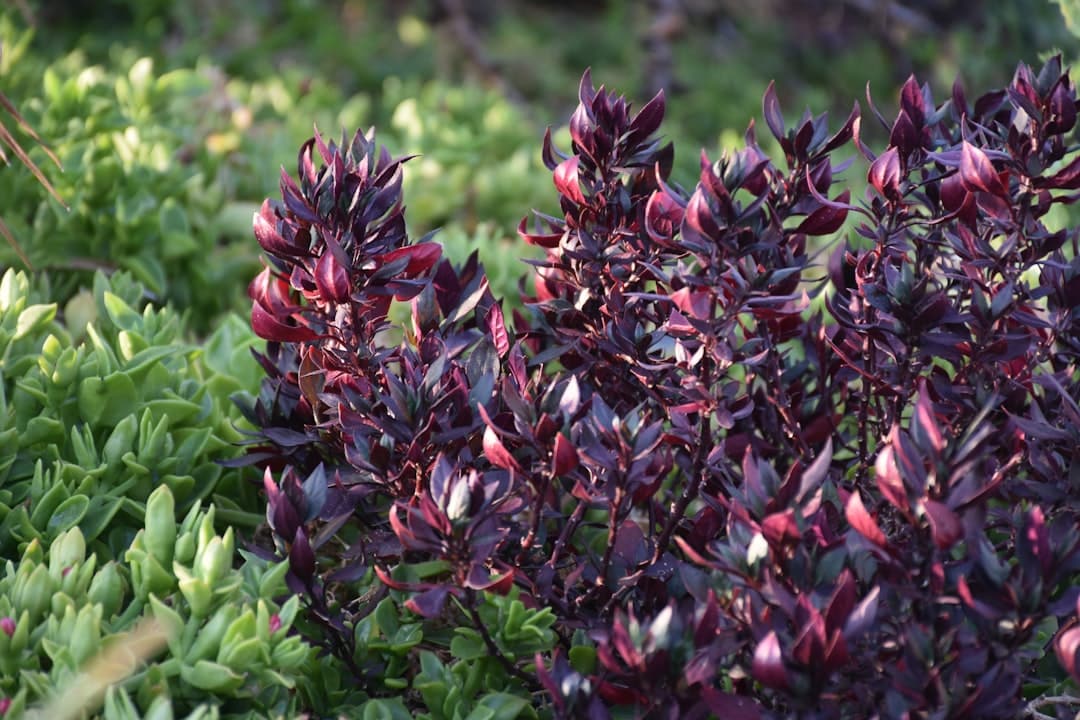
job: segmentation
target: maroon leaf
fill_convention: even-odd
[[[251,319],[252,328],[259,337],[267,340],[279,342],[303,342],[313,340],[317,335],[314,331],[306,327],[283,323],[277,318],[271,314],[258,303],[253,303]]]
[[[579,205],[585,205],[587,202],[579,183],[578,169],[580,160],[579,156],[572,156],[559,164],[554,171],[554,184],[559,193]]]
[[[963,526],[958,516],[946,505],[936,500],[926,499],[923,506],[928,520],[933,540],[940,550],[949,550],[963,535]]]
[[[550,233],[530,233],[527,229],[527,218],[523,218],[520,222],[518,228],[518,235],[529,244],[549,249],[557,247],[565,234],[564,232]]]
[[[434,618],[441,614],[450,593],[450,587],[440,586],[422,592],[411,597],[404,605],[412,612],[425,618]]]
[[[767,540],[774,546],[778,546],[787,541],[797,541],[802,537],[797,524],[794,509],[788,508],[786,510],[768,515],[761,523],[762,533]]]
[[[554,446],[552,456],[552,467],[551,471],[554,476],[562,476],[574,470],[579,465],[579,458],[577,450],[566,436],[559,432],[555,437]]]
[[[855,607],[848,616],[843,629],[844,636],[850,642],[854,642],[872,627],[876,626],[880,591],[879,586],[875,586]]]
[[[886,445],[879,452],[875,462],[875,471],[878,487],[883,496],[894,506],[906,514],[910,508],[906,488],[900,475],[896,462],[892,445]]]
[[[1076,683],[1080,683],[1080,626],[1074,622],[1072,625],[1064,628],[1059,632],[1054,642],[1055,652],[1061,665]]]
[[[287,242],[276,229],[276,217],[268,199],[263,204],[260,211],[253,214],[253,230],[257,240],[264,250],[272,255],[302,256],[307,253],[307,248],[298,248]]]
[[[883,548],[887,546],[887,539],[876,522],[864,506],[858,491],[853,491],[845,507],[845,516],[852,527],[871,542],[876,545]]]
[[[518,462],[506,448],[490,425],[485,428],[482,445],[485,457],[494,465],[501,468],[521,472],[521,468]]]
[[[388,265],[403,257],[408,258],[408,262],[402,274],[406,277],[414,277],[423,274],[438,262],[442,255],[442,246],[435,242],[424,242],[400,248],[387,253],[380,258],[380,265]]]
[[[789,687],[789,681],[778,638],[775,631],[770,631],[763,640],[758,643],[754,651],[752,663],[752,674],[754,679],[766,686],[777,690],[786,691]]]
[[[496,303],[491,306],[485,317],[485,321],[493,343],[499,358],[504,356],[510,351],[510,340],[506,329],[504,316],[500,305]]]
[[[959,170],[960,176],[965,188],[970,192],[985,192],[999,197],[1006,198],[1008,192],[998,175],[986,153],[965,140],[962,145]]]
[[[935,453],[939,453],[945,448],[945,441],[935,419],[929,395],[927,391],[925,382],[920,382],[920,390],[911,424],[911,432],[916,441],[927,450],[931,450]]]
[[[347,302],[351,291],[348,270],[337,261],[333,253],[326,251],[319,258],[316,264],[314,276],[317,288],[322,296],[327,300],[337,303]]]
[[[778,140],[786,138],[784,120],[776,94],[774,81],[771,80],[763,96],[763,113],[767,124],[774,137]]]
[[[796,229],[796,232],[817,236],[830,234],[842,227],[846,219],[848,211],[847,207],[838,208],[833,205],[827,205],[819,208],[806,217]],[[844,190],[836,199],[837,203],[846,205],[850,199],[850,191]]]
[[[907,157],[910,153],[921,145],[920,133],[906,111],[900,110],[897,118],[892,127],[889,140],[889,145],[898,148],[902,156]]]
[[[762,708],[754,699],[740,696],[721,691],[707,686],[702,688],[702,698],[712,714],[717,717],[727,720],[762,720]]]
[[[646,206],[645,217],[646,230],[653,241],[661,244],[669,242],[682,223],[684,216],[684,208],[678,200],[663,190],[656,190],[650,197]]]
[[[941,183],[939,187],[940,198],[942,206],[945,210],[951,213],[958,211],[969,196],[968,192],[965,188],[959,173],[953,173],[946,177]]]
[[[880,194],[889,199],[895,200],[900,198],[899,184],[901,179],[901,164],[897,148],[891,147],[872,163],[868,173],[868,181]]]

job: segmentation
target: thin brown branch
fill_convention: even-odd
[[[0,122],[0,141],[3,141],[15,154],[18,159],[28,168],[38,181],[65,209],[70,209],[40,169],[26,153],[4,125]]]
[[[22,116],[12,102],[2,93],[0,93],[0,104],[16,121],[20,128],[30,136],[41,148],[55,165],[62,171],[62,165],[56,156],[38,134]]]
[[[29,271],[34,269],[32,264],[19,243],[17,241],[10,229],[2,219],[0,219],[0,233],[6,240]]]

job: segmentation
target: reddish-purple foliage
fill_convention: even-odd
[[[783,168],[773,163],[748,129],[745,148],[712,161],[703,155],[699,183],[687,192],[669,180],[673,150],[655,139],[665,106],[659,95],[634,115],[626,101],[583,78],[567,154],[545,137],[542,154],[561,199],[562,215],[521,222],[521,237],[546,250],[536,267],[535,293],[509,323],[474,256],[460,269],[441,259],[438,244],[406,238],[400,194],[401,167],[362,133],[336,147],[315,136],[300,152],[299,183],[282,174],[283,205],[264,205],[254,231],[271,264],[251,285],[253,326],[268,342],[263,393],[248,415],[261,429],[248,460],[267,466],[268,522],[330,650],[351,658],[350,622],[371,609],[339,594],[371,567],[387,587],[412,592],[409,609],[431,619],[473,604],[478,590],[505,592],[513,585],[556,613],[560,648],[536,659],[539,682],[556,717],[607,717],[610,706],[631,704],[650,717],[1012,718],[1022,710],[1021,685],[1045,674],[1048,630],[1062,624],[1053,645],[1064,671],[1080,682],[1076,584],[1080,573],[1080,265],[1077,232],[1046,227],[1051,207],[1078,199],[1080,158],[1067,144],[1076,124],[1076,90],[1055,57],[1037,75],[1021,64],[1011,85],[969,104],[958,84],[942,105],[912,78],[904,85],[892,123],[871,106],[889,134],[888,146],[876,153],[863,142],[858,107],[835,133],[809,113],[788,130],[771,85],[763,102],[766,124],[785,154]],[[865,201],[834,191],[834,152],[853,141],[870,163]],[[852,218],[860,240],[839,243],[822,274],[807,253],[808,237],[832,235]],[[598,645],[598,667],[586,678],[565,659],[575,630],[584,630]],[[431,558],[447,561],[447,572],[415,583],[395,579],[394,568]],[[386,319],[394,300],[411,302],[412,320],[399,342]]]

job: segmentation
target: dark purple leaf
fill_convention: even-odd
[[[508,451],[492,428],[487,425],[483,435],[483,444],[484,456],[494,465],[501,468],[521,473],[521,467],[512,454]]]
[[[566,436],[559,432],[555,437],[552,455],[552,466],[551,471],[553,476],[563,476],[573,471],[579,465],[579,458],[577,450]]]
[[[875,586],[867,594],[855,607],[848,616],[844,626],[843,633],[848,642],[854,642],[876,625],[878,611],[880,590],[879,586]]]
[[[337,262],[333,253],[329,252],[324,252],[317,262],[314,275],[317,289],[324,298],[335,303],[342,303],[348,301],[350,294],[349,270]]]
[[[926,105],[923,93],[914,76],[910,75],[901,89],[901,110],[910,120],[914,128],[922,128],[926,114]]]
[[[405,603],[405,607],[412,612],[425,618],[434,618],[439,616],[442,612],[451,589],[445,586],[439,586],[414,595]]]
[[[907,513],[910,507],[905,486],[896,463],[893,446],[887,445],[879,451],[875,463],[875,471],[878,488],[883,497],[902,512]]]
[[[285,323],[281,321],[269,312],[258,303],[253,303],[252,308],[251,320],[252,328],[258,336],[264,339],[277,342],[303,342],[312,340],[318,335],[309,328]]]
[[[647,103],[638,112],[630,124],[631,141],[638,141],[651,135],[659,128],[665,114],[665,98],[662,89]]]
[[[554,171],[554,184],[560,194],[579,205],[585,205],[587,201],[580,188],[578,169],[580,160],[579,156],[572,156],[559,164]]]
[[[509,352],[510,346],[510,339],[506,329],[504,317],[501,306],[497,304],[493,304],[485,315],[485,322],[498,356],[503,357]]]
[[[770,631],[755,647],[752,663],[752,674],[754,679],[766,686],[781,691],[786,691],[789,687],[789,681],[778,638],[774,631]]]
[[[889,145],[898,149],[903,157],[907,156],[921,145],[921,138],[918,130],[906,111],[901,109],[892,127],[889,140]]]
[[[1058,633],[1054,643],[1055,653],[1061,666],[1075,682],[1080,683],[1080,626],[1075,621],[1072,625],[1064,628]]]
[[[847,216],[847,207],[838,208],[832,205],[828,205],[819,208],[811,213],[795,230],[810,235],[825,235],[835,232],[842,226]],[[837,197],[835,202],[846,205],[850,199],[850,192],[846,189]]]
[[[805,501],[807,497],[816,491],[827,477],[833,458],[833,445],[831,437],[826,440],[826,444],[811,464],[802,472],[798,491],[796,497],[796,501],[801,503]]]
[[[924,503],[924,508],[934,542],[940,550],[949,550],[963,535],[963,527],[957,515],[943,503],[932,499],[926,499]]]
[[[702,689],[702,696],[711,713],[715,716],[727,720],[762,720],[762,707],[753,699],[732,694],[717,690],[711,687],[707,687]]]
[[[763,97],[763,113],[767,124],[774,137],[778,140],[786,138],[785,131],[784,120],[776,94],[774,81],[770,81]]]
[[[868,181],[880,194],[889,199],[899,199],[899,185],[901,178],[901,161],[896,147],[891,147],[874,160],[868,172]]]
[[[851,493],[850,497],[845,507],[845,515],[848,521],[857,532],[874,544],[883,548],[887,545],[886,537],[863,504],[859,492],[855,491]]]
[[[289,568],[304,583],[309,584],[314,576],[315,568],[315,556],[302,527],[297,530],[289,552]]]
[[[959,169],[960,176],[965,188],[970,192],[984,192],[1003,198],[1007,196],[1007,189],[1000,179],[990,160],[985,152],[964,140],[961,150],[961,157]]]

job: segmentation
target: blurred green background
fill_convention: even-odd
[[[959,74],[970,96],[1007,83],[1018,60],[1034,64],[1055,51],[1076,55],[1058,6],[1048,0],[651,0],[644,2],[445,0],[366,2],[362,0],[83,0],[43,2],[10,0],[0,14],[0,90],[59,156],[62,174],[9,115],[0,118],[53,182],[71,210],[50,199],[25,168],[16,164],[0,169],[0,214],[35,266],[50,272],[56,292],[73,295],[96,268],[130,270],[155,294],[188,312],[193,329],[206,333],[224,310],[244,309],[243,289],[258,267],[258,248],[250,233],[251,213],[265,197],[276,197],[281,165],[294,172],[297,149],[316,125],[330,136],[372,126],[394,153],[420,155],[406,166],[407,217],[414,234],[442,227],[440,238],[456,260],[479,248],[497,293],[513,298],[526,251],[516,239],[515,225],[531,209],[556,210],[554,188],[538,157],[544,128],[552,125],[563,148],[582,70],[591,66],[594,81],[624,93],[639,106],[662,86],[668,94],[668,116],[662,132],[676,142],[676,180],[693,186],[701,147],[715,158],[720,148],[740,145],[748,121],[760,117],[761,94],[773,79],[787,116],[828,111],[837,125],[858,99],[867,117],[866,84],[886,116],[894,115],[898,86],[913,72],[943,99]],[[0,263],[21,265],[15,253],[4,247]],[[847,178],[859,187],[864,171],[855,166]],[[870,119],[863,126],[871,134],[881,129]]]

